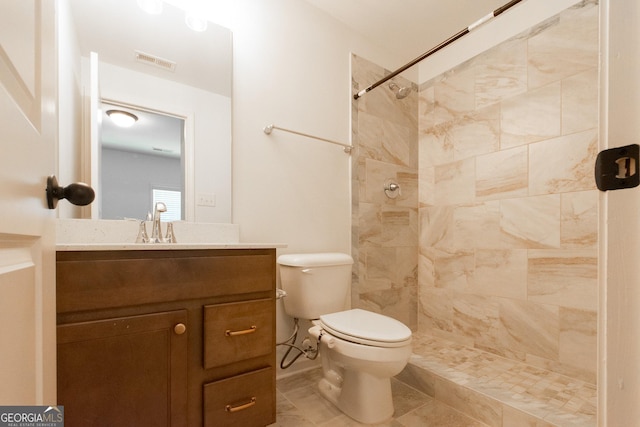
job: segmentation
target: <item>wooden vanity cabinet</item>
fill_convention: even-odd
[[[204,249],[196,250],[57,251],[57,274],[58,404],[65,406],[66,426],[239,426],[264,426],[275,422],[275,249]]]
[[[66,425],[156,426],[185,425],[187,401],[187,349],[186,334],[177,334],[173,329],[186,324],[186,310],[175,311],[67,324],[58,326],[58,395],[67,412]]]

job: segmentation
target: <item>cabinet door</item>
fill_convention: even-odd
[[[58,351],[58,403],[65,406],[65,424],[70,427],[83,426],[186,426],[187,366],[187,310],[168,312],[61,325],[57,327]]]

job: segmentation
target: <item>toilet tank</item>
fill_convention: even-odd
[[[292,317],[302,319],[317,319],[323,314],[333,313],[347,309],[348,297],[350,291],[351,275],[353,260],[349,255],[341,253],[310,253],[306,254],[291,254],[281,255],[278,260],[282,288],[287,294],[283,300],[285,312]]]

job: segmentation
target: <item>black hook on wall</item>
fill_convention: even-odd
[[[90,204],[95,198],[95,191],[88,185],[81,182],[77,183],[73,183],[65,187],[60,187],[54,174],[47,178],[47,185],[46,192],[48,207],[50,209],[55,209],[57,205],[58,200],[62,199],[66,199],[74,205],[83,206]]]

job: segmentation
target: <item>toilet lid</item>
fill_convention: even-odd
[[[350,341],[363,344],[384,347],[397,347],[405,345],[411,338],[411,330],[401,322],[386,316],[371,312],[359,309],[354,309],[320,316],[320,322],[323,328],[332,335]]]

